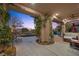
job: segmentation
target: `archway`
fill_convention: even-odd
[[[62,31],[62,26],[63,22],[58,19],[60,18],[53,18],[52,21],[52,30],[54,37],[54,41],[56,42],[60,42],[58,43],[63,42]]]
[[[52,21],[52,25],[53,29],[52,29],[54,33],[52,34],[56,35],[61,36],[62,28],[62,22],[59,21],[55,19]]]
[[[9,12],[10,15],[11,15],[10,21],[9,22],[10,23],[9,25],[10,25],[11,28],[13,29],[13,24],[15,27],[13,32],[15,32],[14,36],[17,38],[14,38],[14,41],[15,43],[23,43],[23,42],[25,43],[24,41],[26,41],[26,43],[30,43],[30,42],[32,43],[37,40],[38,37],[37,36],[35,31],[35,27],[37,24],[34,21],[35,20],[35,17],[32,16],[28,14],[24,14],[24,13],[22,13],[15,10],[9,10],[8,12]],[[16,36],[17,36],[17,37]]]
[[[19,4],[13,4],[16,6],[22,9],[22,10],[27,12],[34,16],[35,16],[36,21],[37,20],[40,20],[42,24],[40,24],[39,28],[40,26],[40,35],[39,33],[40,37],[39,39],[38,41],[37,39],[38,43],[45,44],[50,44],[54,42],[53,39],[53,37],[51,27],[51,16],[46,14],[47,15],[43,15],[43,14],[38,12],[34,10]]]
[[[27,14],[27,13],[35,17],[36,20],[40,20],[41,22],[40,26],[38,26],[40,27],[40,31],[39,36],[40,37],[38,41],[37,39],[38,43],[45,44],[46,45],[47,44],[51,44],[55,41],[53,41],[53,37],[51,27],[52,29],[51,22],[51,15],[47,14],[43,14],[32,9],[27,7],[20,4],[4,4],[5,9],[7,9],[7,11],[11,9],[15,9],[16,10],[21,12],[25,11],[25,14]],[[7,7],[8,6],[10,7]],[[18,10],[18,9],[19,9],[20,10]],[[36,23],[37,23],[37,22],[36,21]],[[38,27],[37,25],[36,26]],[[14,27],[15,27],[15,26],[14,25]]]

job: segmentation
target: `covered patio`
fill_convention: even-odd
[[[11,9],[15,10],[22,13],[30,15],[36,19],[34,21],[36,25],[35,26],[35,30],[36,36],[28,37],[22,37],[18,36],[17,38],[21,38],[21,42],[19,39],[16,41],[15,40],[17,39],[13,38],[15,39],[12,44],[13,45],[16,47],[16,55],[19,56],[75,56],[79,55],[79,51],[74,49],[70,47],[70,43],[73,41],[68,42],[64,42],[64,38],[69,38],[70,40],[75,39],[77,39],[77,37],[79,41],[79,33],[78,32],[74,33],[76,32],[67,32],[66,30],[66,26],[67,28],[66,24],[71,21],[77,19],[79,20],[79,10],[78,12],[79,8],[79,4],[75,4],[71,3],[72,4],[68,3],[70,4],[66,3],[68,4],[63,3],[61,4],[57,3],[59,4],[55,3],[56,4],[50,3],[51,4],[47,3],[44,3],[46,4],[42,3],[41,4],[39,3],[35,4],[29,3],[15,3],[11,4],[2,4],[5,10],[7,11]],[[61,23],[61,32],[60,36],[57,36],[53,34],[52,21],[54,21],[60,23]],[[11,30],[15,29],[15,27],[11,27]],[[4,11],[3,14],[4,15],[5,15]],[[68,37],[68,35],[70,36],[72,37]],[[75,35],[72,35],[73,34]]]

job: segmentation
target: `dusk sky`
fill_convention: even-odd
[[[34,18],[29,15],[22,13],[12,10],[9,10],[9,14],[12,16],[16,16],[17,18],[23,22],[23,27],[30,29],[34,29],[35,28],[34,25]]]
[[[22,13],[12,10],[9,10],[9,14],[12,16],[16,16],[17,18],[23,22],[23,27],[30,29],[35,29],[34,22],[34,18],[29,15]],[[52,25],[53,29],[57,27],[59,25],[57,23],[53,22]]]

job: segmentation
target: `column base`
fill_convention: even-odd
[[[47,45],[54,44],[54,41],[41,41],[38,39],[35,41],[39,44],[43,45]]]

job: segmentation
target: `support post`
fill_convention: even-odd
[[[51,19],[49,19],[45,21],[42,21],[41,30],[40,40],[40,44],[46,45],[54,43],[52,30],[52,23]]]

